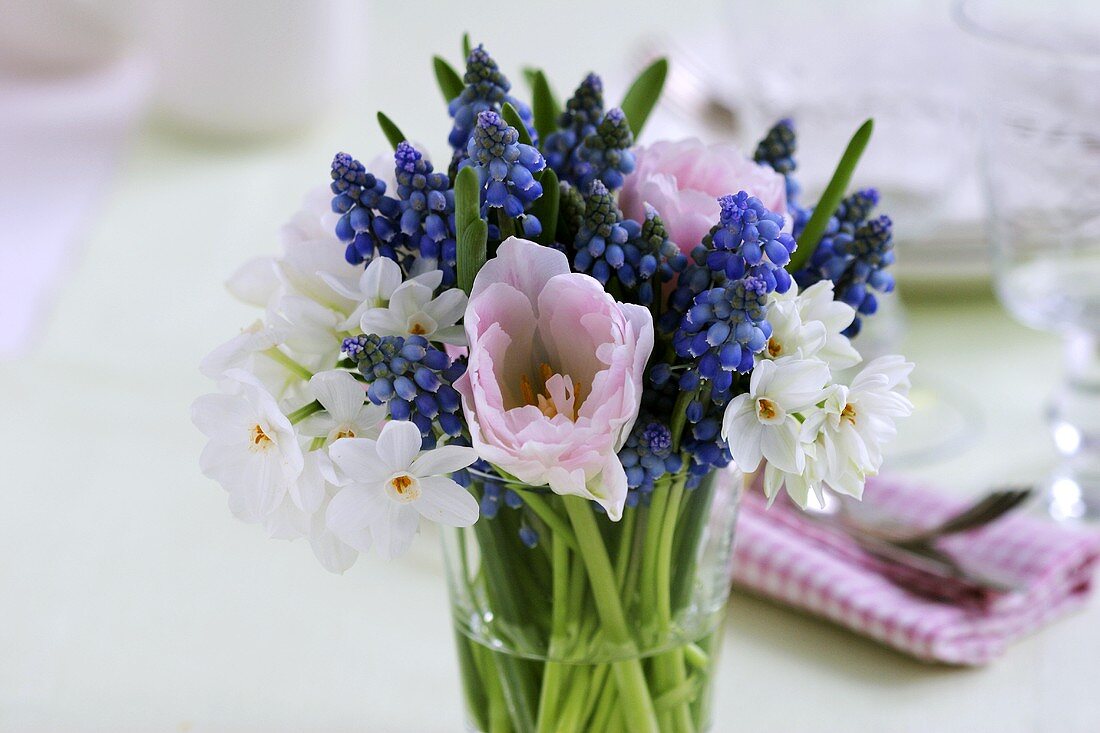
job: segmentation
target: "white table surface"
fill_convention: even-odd
[[[197,471],[202,436],[189,424],[189,402],[209,387],[195,368],[200,356],[254,316],[226,294],[220,283],[244,258],[276,250],[276,231],[306,188],[324,180],[332,152],[342,148],[368,159],[384,147],[369,114],[376,106],[390,112],[414,139],[442,141],[448,128],[424,53],[455,48],[458,28],[474,23],[456,10],[435,10],[438,20],[407,43],[416,9],[390,7],[391,14],[374,13],[364,68],[386,68],[388,49],[402,48],[413,61],[404,77],[368,75],[351,111],[306,135],[264,145],[198,144],[150,129],[138,140],[106,209],[99,218],[32,356],[0,365],[6,419],[0,421],[0,731],[343,731],[461,731],[461,706],[438,544],[429,532],[401,562],[365,558],[343,577],[323,572],[304,543],[275,542],[230,517],[222,491]],[[756,599],[733,597],[718,687],[716,731],[1049,731],[1086,733],[1100,730],[1096,683],[1100,662],[1100,609],[1097,604],[1017,644],[1004,658],[981,670],[923,665],[850,633]],[[1016,326],[991,301],[959,305],[943,294],[911,305],[904,353],[919,363],[918,378],[952,384],[979,402],[983,429],[968,451],[909,470],[959,493],[974,493],[999,482],[1037,479],[1053,461],[1040,416],[1044,397],[1057,380],[1057,339]],[[591,66],[616,69],[629,39],[604,40],[593,28],[578,28],[575,54],[540,53],[555,79],[577,79]],[[653,31],[707,12],[711,4],[640,4],[637,27]],[[505,31],[491,18],[490,47],[502,60],[530,59],[537,29]]]

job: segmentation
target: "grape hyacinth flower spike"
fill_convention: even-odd
[[[397,200],[385,195],[386,184],[367,171],[363,164],[342,151],[334,157],[331,168],[332,211],[340,215],[335,228],[336,235],[346,246],[345,259],[355,265],[371,260],[377,253],[400,263],[398,228],[396,221],[401,214],[401,205]]]
[[[469,158],[463,165],[473,165],[477,173],[484,193],[483,216],[488,208],[502,209],[505,215],[511,218],[520,217],[524,212],[525,208],[542,194],[542,187],[533,175],[545,168],[545,161],[537,149],[530,145],[520,143],[517,130],[506,123],[498,113],[487,109],[478,115],[476,127],[468,145]]]
[[[420,336],[380,336],[373,334],[363,334],[345,340],[343,346],[344,353],[355,362],[368,383],[367,398],[374,404],[387,406],[393,420],[411,420],[420,430],[426,448],[436,444],[432,426],[437,425],[443,433],[452,436],[461,435],[460,398],[452,384],[465,370],[465,362],[452,359]]]
[[[529,106],[509,94],[511,83],[481,44],[470,51],[463,80],[466,85],[462,92],[448,104],[448,110],[454,122],[448,141],[459,157],[464,156],[469,138],[473,132],[479,113],[489,110],[500,112],[504,103],[510,103],[518,112],[533,140],[537,142],[537,134],[534,128],[532,113]]]
[[[451,287],[456,281],[456,244],[454,230],[454,195],[447,174],[434,171],[430,162],[408,142],[400,142],[395,153],[395,174],[401,211],[399,222],[400,232],[408,238],[408,246],[424,260],[435,263],[443,273],[443,286]]]
[[[572,97],[566,102],[565,109],[560,116],[558,122],[559,129],[547,136],[542,147],[548,163],[562,180],[578,185],[579,181],[575,173],[576,154],[582,143],[597,130],[597,126],[604,115],[603,86],[601,78],[590,72],[577,88]]]
[[[622,187],[625,176],[635,169],[635,157],[632,151],[633,137],[628,121],[621,109],[613,108],[607,112],[594,133],[587,137],[577,152],[576,169],[582,191],[595,180],[599,180],[610,190],[616,190]]]

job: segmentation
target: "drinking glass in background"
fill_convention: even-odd
[[[1049,509],[1056,518],[1100,517],[1100,4],[1078,0],[1049,0],[1043,3],[1009,3],[1002,0],[959,0],[954,12],[959,25],[970,34],[973,49],[979,60],[977,89],[988,236],[992,244],[995,287],[1001,302],[1014,317],[1033,328],[1063,333],[1066,346],[1064,379],[1050,406],[1050,423],[1055,444],[1064,461],[1049,481]]]
[[[827,3],[808,3],[803,0],[774,0],[732,10],[727,25],[776,29],[774,33],[741,34],[736,42],[722,44],[728,66],[725,77],[736,77],[737,89],[728,89],[747,137],[758,136],[779,118],[791,117],[799,130],[797,175],[803,190],[803,202],[814,202],[827,183],[852,132],[869,116],[875,119],[875,133],[853,178],[853,188],[873,185],[882,195],[878,210],[893,219],[900,292],[915,284],[939,294],[988,274],[988,256],[982,243],[980,206],[975,175],[973,113],[966,86],[959,81],[966,69],[965,35],[951,23],[951,0],[839,0]],[[892,469],[918,468],[966,450],[983,430],[979,416],[963,386],[916,371],[913,378],[914,415],[901,426],[887,465]],[[901,299],[896,295],[880,299],[880,313],[859,336],[860,349],[867,358],[901,351],[907,320]]]

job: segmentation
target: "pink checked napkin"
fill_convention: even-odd
[[[965,565],[1013,583],[1019,591],[990,594],[980,599],[940,587],[940,593],[916,592],[911,578],[901,583],[894,569],[862,550],[857,543],[809,518],[788,502],[777,501],[770,509],[759,492],[746,490],[738,524],[733,575],[734,585],[829,620],[923,660],[965,665],[981,665],[1000,655],[1010,643],[1084,604],[1090,591],[1094,567],[1100,557],[1100,534],[1066,527],[1024,515],[1011,515],[987,527],[943,539],[937,546]],[[915,528],[932,526],[958,512],[966,503],[928,489],[885,479],[870,480],[863,500],[875,512]]]

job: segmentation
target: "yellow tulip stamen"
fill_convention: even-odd
[[[538,378],[541,383],[541,388],[537,393],[529,376],[525,374],[520,377],[520,392],[524,405],[534,405],[548,418],[552,418],[560,414],[564,415],[574,422],[577,418],[583,401],[581,384],[573,382],[569,375],[560,374],[565,384],[565,404],[560,404],[551,393],[547,385],[552,378],[558,375],[548,363],[540,363],[538,370]],[[572,401],[571,410],[567,402]]]

